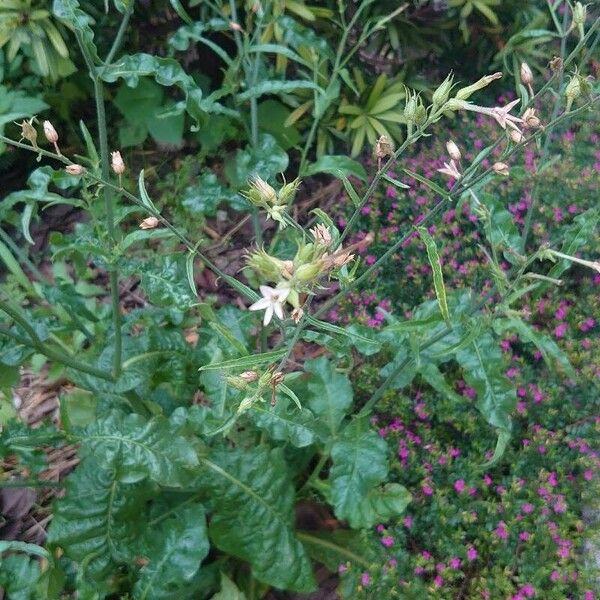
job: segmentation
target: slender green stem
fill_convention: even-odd
[[[318,478],[329,457],[329,452],[323,452],[320,457],[315,467],[306,481],[297,494],[302,494],[302,492],[306,490],[312,486],[314,480]]]
[[[7,233],[0,227],[0,239],[16,254],[19,259],[35,276],[39,281],[45,281],[45,277],[34,263],[29,258],[26,252],[21,249]]]
[[[104,62],[107,66],[111,64],[117,52],[120,48],[133,11],[135,2],[134,0],[130,0],[129,4],[122,18],[120,25],[109,52]]]
[[[77,40],[88,69],[89,75],[93,82],[96,107],[102,178],[107,182],[110,177],[110,169],[106,115],[104,101],[104,93],[102,81],[96,72],[96,68],[84,41],[77,34]],[[112,368],[113,376],[116,380],[120,376],[122,365],[122,337],[119,292],[119,278],[116,264],[111,264],[109,268],[109,280],[111,295],[112,318],[114,333],[113,367]],[[103,193],[105,208],[105,219],[107,232],[113,248],[117,244],[116,231],[113,212],[113,201],[111,190],[104,185]]]

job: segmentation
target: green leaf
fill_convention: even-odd
[[[303,547],[294,534],[294,489],[289,477],[284,459],[280,450],[254,449],[242,449],[218,450],[200,460],[206,468],[200,482],[210,489],[214,504],[214,513],[211,518],[209,531],[211,539],[219,549],[250,563],[253,577],[264,583],[282,589],[304,593],[312,592],[316,588],[310,561]]]
[[[370,568],[375,558],[372,550],[369,546],[364,544],[364,539],[360,532],[344,529],[337,529],[330,532],[322,530],[316,531],[304,531],[298,532],[297,536],[302,542],[312,559],[324,565],[333,573],[337,573],[339,565],[349,561],[366,569]]]
[[[353,513],[353,520],[355,524],[349,523],[354,527],[372,527],[378,523],[385,522],[402,515],[413,497],[404,486],[396,483],[388,483],[379,488],[372,489],[359,503]]]
[[[304,368],[309,377],[306,385],[308,393],[300,395],[306,399],[305,403],[321,422],[327,431],[329,435],[336,436],[341,422],[351,406],[353,397],[351,384],[347,376],[336,372],[333,363],[323,357],[315,359],[310,359],[305,362]]]
[[[48,551],[40,546],[35,544],[18,541],[12,541],[0,540],[0,553],[10,550],[30,554],[48,559],[51,558]]]
[[[445,397],[459,404],[464,403],[465,399],[454,391],[454,390],[448,383],[442,373],[434,363],[429,361],[422,361],[418,368],[419,372],[425,381],[435,390]]]
[[[237,95],[237,101],[241,103],[247,100],[269,94],[277,94],[291,92],[300,89],[312,89],[323,92],[320,87],[311,81],[299,80],[288,80],[284,81],[274,80],[265,80]]]
[[[165,239],[174,236],[173,232],[165,228],[160,228],[158,229],[152,229],[148,230],[138,229],[126,235],[124,239],[117,245],[117,252],[124,253],[131,245],[141,242],[157,239]]]
[[[0,587],[10,600],[37,600],[40,596],[37,587],[38,580],[40,576],[40,563],[36,560],[24,555],[12,554],[0,559]]]
[[[169,308],[174,308],[185,311],[197,304],[197,297],[192,295],[187,279],[185,255],[178,254],[162,256],[155,262],[140,267],[141,275],[141,285],[151,302],[157,306]]]
[[[517,317],[510,317],[506,319],[496,319],[494,322],[494,328],[498,335],[503,335],[508,331],[515,331],[523,341],[532,343],[537,347],[548,366],[552,369],[554,365],[550,359],[552,358],[563,368],[565,372],[571,379],[575,380],[577,375],[566,354],[560,348],[553,339],[537,332],[530,326],[521,319]]]
[[[52,12],[54,16],[70,29],[73,30],[80,39],[82,44],[86,49],[92,59],[96,62],[100,62],[94,40],[94,33],[90,26],[93,21],[92,17],[80,9],[80,5],[78,0],[53,0]]]
[[[140,552],[150,562],[141,569],[140,576],[133,589],[133,599],[138,600],[168,600],[184,596],[187,584],[199,570],[201,563],[208,554],[209,548],[206,523],[205,510],[202,505],[198,504],[182,508],[170,518],[162,521],[158,527],[150,527]]]
[[[139,537],[144,520],[141,508],[148,498],[147,486],[140,485],[125,485],[120,482],[115,469],[106,470],[100,467],[93,456],[82,461],[75,471],[66,479],[66,495],[55,502],[53,516],[48,533],[48,545],[52,548],[61,547],[68,558],[80,563],[89,579],[100,580],[114,572],[115,565],[132,559],[132,548]]]
[[[401,168],[405,173],[411,177],[419,181],[428,187],[437,194],[445,198],[449,197],[449,192],[445,190],[427,178],[417,173],[406,168]]]
[[[386,174],[382,174],[382,179],[383,179],[392,185],[400,189],[410,189],[410,186],[407,185],[398,180],[393,178]]]
[[[32,289],[32,285],[27,276],[21,268],[18,262],[14,257],[8,247],[0,240],[0,260],[12,274],[20,285],[25,289],[28,290]]]
[[[117,63],[96,68],[97,74],[105,82],[111,83],[123,78],[128,86],[134,88],[138,85],[140,77],[152,76],[158,84],[164,86],[176,86],[185,93],[185,109],[196,121],[200,121],[206,113],[202,104],[202,93],[192,77],[188,75],[176,60],[169,58],[162,58],[144,53],[123,56]]]
[[[358,162],[344,155],[323,155],[317,159],[317,161],[309,165],[306,170],[305,175],[310,176],[319,173],[327,173],[341,179],[341,174],[345,177],[354,176],[363,181],[367,181],[367,175],[363,166]]]
[[[162,485],[176,487],[186,480],[190,469],[198,465],[198,459],[196,453],[188,440],[178,434],[178,429],[162,416],[157,416],[147,420],[139,414],[124,415],[120,412],[114,411],[86,428],[80,438],[82,455],[94,455],[103,468],[116,470],[119,481],[131,483],[148,478]]]
[[[238,589],[234,582],[230,579],[223,573],[221,573],[221,588],[219,592],[212,596],[211,600],[246,600],[246,595]]]
[[[433,272],[433,276],[434,286],[438,303],[443,318],[447,323],[451,322],[448,308],[446,292],[441,265],[441,262],[435,241],[424,227],[417,227],[418,231],[422,239],[425,244],[429,262]]]
[[[511,427],[511,415],[516,405],[516,392],[514,386],[504,374],[502,355],[497,343],[489,333],[485,333],[468,346],[460,350],[456,356],[459,363],[463,368],[465,381],[477,391],[477,407],[489,424],[494,427],[510,431]]]
[[[361,200],[351,183],[346,176],[342,176],[341,178],[345,189],[349,196],[355,208],[359,207],[361,203]]]
[[[225,162],[225,174],[232,187],[236,189],[242,189],[247,183],[251,176],[258,175],[266,180],[271,179],[279,173],[283,173],[288,168],[289,160],[287,153],[281,149],[272,135],[266,134],[260,134],[256,148],[249,145],[242,150],[238,150],[234,160]]]
[[[287,352],[286,348],[279,350],[250,356],[246,356],[208,364],[202,366],[197,370],[202,371],[220,369],[235,369],[243,371],[256,366],[271,363],[283,358]]]
[[[289,442],[295,447],[300,448],[312,445],[317,439],[314,430],[315,417],[308,409],[298,410],[287,400],[280,397],[273,408],[258,404],[253,406],[249,413],[257,427],[265,431],[275,440]]]
[[[239,209],[247,206],[246,203],[239,194],[227,188],[220,183],[215,173],[209,170],[203,170],[197,180],[191,185],[185,188],[181,202],[181,204],[184,208],[192,217],[205,216],[214,216],[221,202],[227,202],[234,208]]]
[[[333,444],[331,453],[332,463],[329,479],[331,486],[331,498],[337,518],[347,521],[352,528],[369,527],[371,523],[367,524],[365,520],[370,518],[376,513],[375,509],[367,499],[367,495],[386,478],[388,473],[387,446],[384,440],[374,432],[368,429],[368,422],[364,419],[356,420],[343,431],[340,439]]]

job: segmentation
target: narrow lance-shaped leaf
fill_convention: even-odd
[[[419,227],[418,231],[422,239],[425,244],[429,262],[433,272],[433,279],[436,295],[442,316],[448,324],[450,320],[446,292],[442,271],[440,258],[435,241],[424,227]]]
[[[202,366],[197,370],[201,371],[216,370],[220,369],[224,370],[231,369],[245,370],[259,365],[271,363],[283,358],[288,351],[285,349],[249,356],[245,356],[238,358],[212,363]]]

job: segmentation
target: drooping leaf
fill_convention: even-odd
[[[365,502],[369,493],[386,478],[388,471],[387,446],[384,440],[373,431],[369,430],[367,419],[355,419],[355,421],[345,429],[339,439],[333,444],[331,453],[332,463],[329,479],[331,486],[331,498],[336,515],[339,519],[347,521],[354,528],[367,527],[365,519],[370,519],[377,512],[373,505]]]
[[[265,80],[237,95],[237,101],[242,102],[254,98],[269,94],[277,94],[291,92],[300,89],[313,89],[322,92],[324,91],[318,85],[311,81],[301,80],[288,80],[284,81],[274,80]]]
[[[198,503],[178,510],[176,514],[160,523],[158,527],[153,527],[146,533],[141,553],[148,562],[142,569],[140,575],[133,588],[133,599],[138,600],[174,600],[181,597],[186,590],[186,584],[193,578],[200,568],[201,563],[209,552],[209,545],[204,507]]]
[[[433,272],[433,279],[436,295],[442,316],[446,322],[450,323],[450,317],[448,308],[446,292],[439,254],[437,248],[435,241],[425,227],[418,227],[418,231],[422,239],[425,244],[429,262]]]
[[[303,593],[307,593],[316,589],[310,561],[303,547],[294,534],[294,491],[282,454],[278,449],[270,451],[264,448],[255,448],[250,450],[242,449],[218,450],[201,460],[205,470],[200,482],[209,488],[215,506],[209,529],[210,537],[218,548],[250,563],[253,577],[275,587]]]
[[[516,405],[516,391],[514,386],[504,374],[502,355],[498,345],[490,333],[485,333],[478,338],[472,341],[471,345],[460,350],[456,356],[459,363],[463,368],[465,381],[477,391],[477,407],[488,423],[494,427],[510,431],[511,427],[511,415]]]
[[[93,21],[92,17],[82,10],[78,0],[53,0],[52,12],[54,16],[70,29],[75,31],[76,35],[80,37],[82,43],[91,57],[97,62],[99,62],[97,51],[94,41],[94,33],[90,26]]]
[[[178,486],[187,479],[188,470],[198,465],[198,459],[195,451],[188,441],[177,433],[177,429],[165,417],[157,416],[147,420],[137,414],[124,415],[120,412],[115,411],[98,420],[87,428],[80,437],[82,454],[95,456],[103,468],[116,470],[118,481],[130,483],[149,478],[162,485],[171,486]]]
[[[106,470],[100,467],[94,457],[89,457],[81,462],[75,471],[67,479],[65,496],[56,501],[52,520],[48,533],[48,543],[51,548],[61,547],[68,557],[84,566],[86,579],[102,580],[120,563],[126,562],[132,559],[132,549],[142,530],[144,518],[141,508],[148,497],[148,489],[145,484],[127,485],[120,483],[115,469]]]
[[[346,156],[340,155],[323,155],[317,159],[317,161],[309,165],[306,170],[306,175],[309,176],[318,173],[326,173],[341,178],[340,175],[347,177],[354,176],[363,181],[367,180],[366,172],[363,166],[358,162]]]

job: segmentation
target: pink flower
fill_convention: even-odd
[[[533,586],[529,583],[527,583],[521,588],[520,592],[521,592],[527,597],[531,597],[535,595],[535,590]]]
[[[528,540],[530,536],[529,532],[525,531],[524,531],[520,533],[519,536],[520,541],[526,541]]]
[[[584,594],[584,600],[594,600],[594,595],[592,591],[586,591]]]
[[[361,582],[363,586],[368,586],[370,583],[370,576],[368,572],[363,572],[361,576]]]
[[[509,535],[506,525],[503,521],[500,521],[497,526],[494,532],[498,538],[504,540],[508,539],[508,535]]]
[[[460,568],[461,564],[462,561],[458,558],[456,557],[454,557],[450,559],[449,564],[451,568],[456,570]]]
[[[526,503],[522,505],[521,509],[523,513],[528,514],[532,513],[534,510],[534,505],[530,503]]]
[[[583,478],[587,481],[591,481],[593,478],[593,471],[590,469],[586,469],[583,474]]]
[[[476,549],[472,547],[470,547],[467,551],[467,556],[468,560],[472,561],[477,559],[478,555],[478,553]]]
[[[338,567],[338,573],[342,574],[348,570],[348,568],[346,564],[340,564]]]
[[[444,583],[444,582],[443,578],[439,575],[437,575],[434,579],[434,585],[437,587],[442,587]]]
[[[411,516],[407,516],[403,519],[403,523],[405,527],[410,529],[412,526],[413,522],[413,518]]]
[[[561,576],[559,571],[555,570],[550,574],[550,579],[552,582],[556,582],[560,580]]]
[[[391,536],[386,536],[382,538],[381,539],[381,543],[384,547],[388,548],[394,545],[394,538]]]
[[[433,490],[429,485],[428,487],[427,485],[422,488],[424,495],[429,496],[433,495]]]
[[[564,337],[568,327],[566,323],[561,323],[554,329],[554,334],[556,338],[560,338]]]
[[[457,493],[461,493],[463,492],[465,488],[465,484],[464,480],[460,479],[454,483],[454,488]]]

